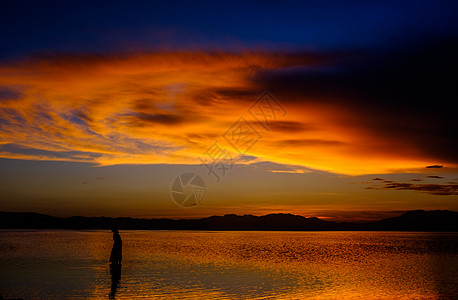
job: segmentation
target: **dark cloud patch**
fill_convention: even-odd
[[[88,118],[83,112],[79,111],[72,111],[66,114],[62,114],[62,117],[68,121],[74,124],[79,125],[86,127],[88,127],[87,120]]]
[[[203,133],[199,134],[194,133],[190,133],[186,135],[186,137],[194,139],[204,140],[208,140],[215,139],[221,136],[218,134]]]
[[[98,158],[102,156],[102,154],[93,152],[75,151],[52,151],[46,150],[27,147],[15,144],[4,144],[0,146],[0,153],[18,154],[26,156],[36,157],[40,157],[42,159],[48,159],[52,160],[57,159],[64,159],[81,161],[85,161],[94,159]]]
[[[314,139],[283,139],[285,140],[281,140],[277,141],[277,144],[284,146],[340,146],[346,143],[343,142],[334,140]]]
[[[153,99],[148,99],[144,98],[142,99],[138,99],[133,102],[133,109],[134,107],[135,111],[142,112],[150,112],[157,111],[157,108],[154,103],[155,103],[155,100]]]
[[[409,180],[411,181],[423,181],[423,179],[419,179],[414,178],[414,179]]]
[[[11,125],[22,125],[27,124],[27,121],[22,113],[15,109],[11,108],[7,108],[3,107],[4,108],[0,108],[0,126],[4,124],[6,128]]]
[[[269,130],[285,132],[300,132],[304,131],[315,130],[316,128],[314,125],[300,122],[290,121],[269,121]]]
[[[84,120],[86,122],[91,122],[93,121],[91,117],[84,111],[80,110],[76,110],[78,111],[75,111],[75,116],[76,116],[82,120]]]
[[[250,155],[242,155],[236,159],[238,160],[236,161],[244,162],[248,162],[256,160],[258,157]]]
[[[257,85],[269,90],[284,102],[308,103],[337,108],[355,117],[341,121],[343,126],[353,126],[366,129],[379,138],[390,141],[394,145],[399,145],[397,152],[405,151],[405,155],[410,155],[409,149],[418,149],[423,157],[458,163],[458,147],[456,113],[452,106],[453,100],[458,98],[458,91],[456,87],[455,73],[458,68],[458,38],[424,40],[414,45],[392,48],[388,51],[370,52],[361,51],[357,58],[350,59],[343,54],[341,62],[320,71],[309,70],[305,71],[299,68],[261,71],[254,80]]]
[[[201,145],[204,141],[204,144],[206,140],[209,144],[210,143],[220,137],[220,135],[216,134],[202,134],[190,133],[185,135],[185,138],[188,143],[195,145]]]
[[[88,134],[94,136],[101,136],[96,132],[92,130],[90,125],[89,123],[93,122],[93,119],[84,111],[80,109],[78,110],[72,110],[68,112],[60,114],[62,118],[71,123],[77,126],[82,130],[83,130]],[[40,112],[36,115],[41,115],[42,117],[47,119],[49,121],[54,123],[55,121],[50,115],[45,112]]]
[[[290,133],[309,131],[317,130],[318,128],[316,125],[309,123],[293,121],[284,121],[274,120],[270,121],[269,119],[269,123],[268,127],[269,131],[288,132],[292,132]],[[259,122],[255,121],[245,121],[247,122],[254,126],[259,126],[260,124]]]
[[[440,176],[434,175],[430,175],[426,177],[436,179],[441,179],[444,177]]]
[[[197,90],[195,92],[191,97],[192,101],[199,105],[204,106],[213,106],[228,102],[235,103],[239,102],[244,103],[252,103],[259,97],[259,93],[260,89],[255,88],[251,89],[241,88],[235,86],[231,88],[224,87],[208,88]]]
[[[196,95],[192,95],[191,98],[193,102],[200,106],[212,106],[220,104],[221,101],[217,99],[213,93],[206,91],[199,91]]]
[[[34,116],[35,121],[42,122],[50,122],[54,123],[54,119],[53,118],[50,114],[45,111],[37,111]]]
[[[271,172],[299,173],[301,172],[306,173],[312,173],[316,175],[321,174],[329,174],[328,172],[315,170],[310,168],[305,167],[296,165],[290,165],[277,163],[269,161],[263,161],[261,162],[255,162],[251,163],[251,166],[255,168]]]
[[[157,114],[139,113],[135,115],[139,120],[145,122],[155,124],[170,125],[174,125],[179,124],[184,122],[184,118],[181,115],[163,114],[159,113]]]
[[[4,101],[13,100],[17,100],[22,98],[23,96],[21,89],[17,88],[4,86],[0,86],[0,102]]]
[[[209,90],[218,96],[228,99],[233,100],[242,99],[240,100],[247,99],[253,101],[258,97],[259,97],[259,92],[254,89],[229,88],[217,88]]]
[[[404,183],[392,182],[394,183],[390,183],[386,184],[384,188],[389,189],[408,189],[414,185],[410,183]]]
[[[131,118],[135,118],[144,125],[144,123],[151,123],[169,125],[173,125],[181,123],[185,121],[184,115],[190,112],[184,111],[177,111],[178,108],[173,106],[174,105],[157,103],[158,99],[149,98],[135,99],[132,104],[133,113],[127,113]]]
[[[443,166],[441,165],[431,165],[429,166],[425,167],[427,168],[443,168]]]
[[[378,181],[383,181],[384,179],[377,177],[375,178],[371,179],[373,180]]]
[[[426,193],[433,195],[458,195],[458,184],[418,184],[406,183],[396,182],[386,183],[384,187],[366,187],[366,189],[389,190],[409,190],[421,192]]]

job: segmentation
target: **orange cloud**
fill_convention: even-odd
[[[178,52],[174,53],[153,53],[111,56],[85,55],[65,55],[41,57],[0,66],[0,157],[39,160],[63,160],[95,163],[100,165],[168,163],[173,164],[200,164],[199,158],[215,140],[235,155],[239,155],[222,136],[241,116],[259,133],[260,139],[245,154],[264,160],[285,164],[298,165],[347,174],[378,173],[389,172],[393,169],[418,168],[438,162],[421,156],[407,145],[401,153],[388,152],[392,144],[348,123],[356,115],[318,102],[296,101],[304,95],[294,95],[295,99],[280,99],[288,112],[269,125],[268,129],[262,127],[247,110],[265,88],[254,80],[260,71],[324,64],[326,60],[312,55],[259,53],[225,53]]]

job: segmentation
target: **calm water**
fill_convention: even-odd
[[[0,295],[28,299],[109,299],[110,292],[115,292],[116,299],[343,299],[451,299],[458,294],[458,233],[328,232],[251,232],[121,231],[124,255],[121,276],[118,284],[112,279],[108,264],[112,243],[112,234],[107,231],[4,231],[0,232]]]

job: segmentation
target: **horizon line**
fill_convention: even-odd
[[[57,218],[64,219],[77,217],[88,218],[96,218],[119,219],[132,219],[155,220],[165,219],[172,220],[197,220],[215,217],[235,216],[238,217],[250,216],[257,217],[263,217],[271,215],[285,215],[296,216],[301,217],[307,219],[317,219],[328,222],[341,223],[368,223],[381,220],[388,219],[393,217],[387,217],[372,220],[354,221],[339,221],[327,220],[327,218],[312,216],[307,217],[302,215],[291,213],[286,213],[282,212],[278,213],[270,213],[261,215],[249,214],[245,214],[241,215],[233,213],[226,214],[222,215],[210,215],[203,217],[180,218],[166,217],[143,217],[121,216],[114,217],[110,216],[92,216],[74,215],[65,217],[32,211],[6,211],[0,210],[0,213],[8,213],[31,214],[35,214],[47,216]],[[418,211],[427,212],[458,212],[453,210],[443,209],[434,209],[430,210],[420,209],[411,210],[399,211],[399,215],[395,216],[394,217],[399,217],[409,212],[420,212]]]

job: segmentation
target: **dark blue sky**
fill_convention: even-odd
[[[236,51],[241,49],[324,50],[389,47],[433,37],[456,35],[458,31],[457,13],[458,5],[456,1],[251,1],[232,1],[224,4],[217,1],[200,2],[158,1],[149,1],[133,3],[105,1],[1,1],[0,6],[1,15],[0,22],[0,58],[9,59],[33,53],[48,52],[96,52],[141,51],[159,49],[219,49]]]

